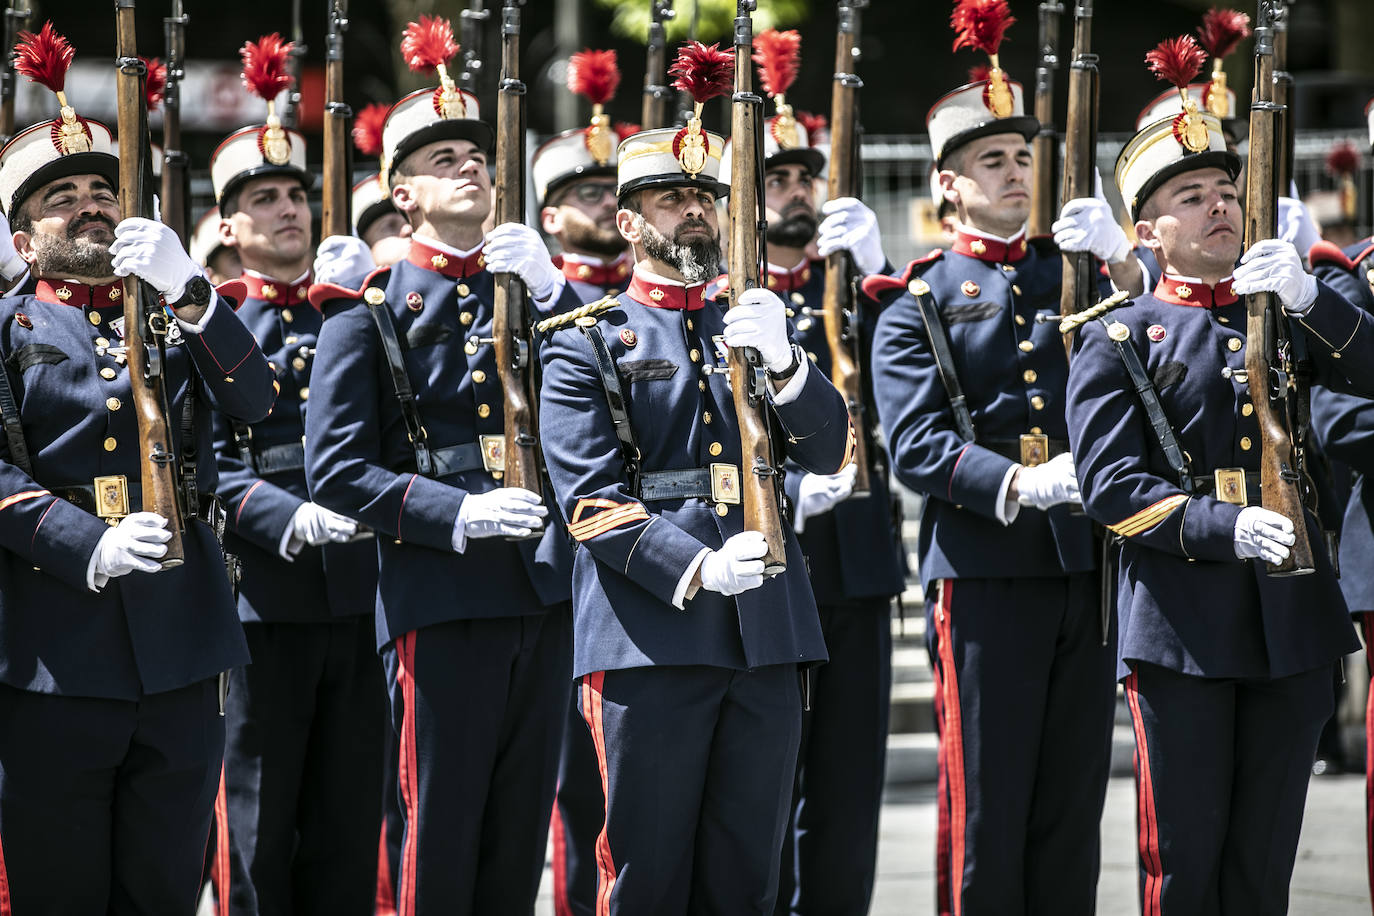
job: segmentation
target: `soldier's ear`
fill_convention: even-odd
[[[553,206],[546,206],[541,209],[540,214],[541,226],[546,235],[555,236],[562,230],[562,221],[559,207]]]
[[[411,187],[403,182],[392,187],[391,193],[393,205],[409,220],[410,215],[416,210],[418,204],[413,195]]]
[[[623,238],[633,245],[639,244],[642,239],[642,235],[637,225],[636,212],[622,208],[617,211],[616,222],[617,228]]]
[[[956,206],[962,201],[959,192],[954,188],[954,183],[958,176],[956,172],[950,169],[943,169],[938,174],[938,178],[942,191],[944,200]]]
[[[1153,222],[1141,219],[1134,224],[1135,233],[1139,244],[1158,253],[1162,244],[1154,229]]]
[[[233,229],[232,223],[229,218],[222,217],[219,222],[217,235],[220,244],[229,248],[236,248],[237,242]]]
[[[26,263],[33,264],[36,258],[36,252],[33,245],[33,236],[31,233],[20,231],[13,232],[12,242],[16,251]]]

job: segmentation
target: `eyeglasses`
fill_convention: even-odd
[[[583,182],[572,187],[564,199],[565,203],[570,198],[574,198],[579,202],[585,204],[597,204],[606,196],[614,196],[616,188],[614,184],[595,182]]]

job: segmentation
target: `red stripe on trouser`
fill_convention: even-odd
[[[949,843],[947,880],[953,915],[961,916],[963,877],[966,848],[966,790],[962,730],[962,717],[957,672],[954,661],[951,614],[952,579],[941,579],[938,585],[936,624],[939,664],[941,671],[940,688],[942,717],[939,741],[941,769],[948,794],[948,829]]]
[[[1142,893],[1142,916],[1157,916],[1161,913],[1163,877],[1159,846],[1159,838],[1148,746],[1138,693],[1138,673],[1133,670],[1124,681],[1125,692],[1133,721],[1136,745],[1135,756],[1135,769],[1138,806],[1139,853],[1145,877]]]
[[[11,903],[7,871],[4,857],[3,844],[0,842],[0,916],[12,916]]]
[[[941,740],[937,745],[937,813],[936,868],[937,893],[936,908],[937,916],[951,916],[951,895],[949,878],[950,856],[950,836],[948,782],[943,748],[945,743]],[[942,684],[939,665],[935,665],[932,673],[935,687],[933,702],[936,723],[943,723]]]
[[[387,845],[387,823],[384,815],[379,833],[377,876],[374,904],[374,916],[396,916],[395,890],[391,876]]]
[[[397,680],[401,687],[404,707],[399,742],[398,779],[400,784],[406,823],[399,867],[399,881],[398,910],[399,916],[415,916],[417,895],[416,886],[418,851],[418,794],[414,666],[415,640],[416,633],[412,631],[397,639]]]
[[[215,889],[217,899],[216,916],[229,916],[230,910],[231,874],[229,854],[229,837],[227,803],[227,792],[223,762],[214,808],[215,852],[212,867],[212,883]]]
[[[567,880],[567,860],[566,837],[557,801],[557,793],[562,789],[560,784],[556,789],[555,803],[551,809],[550,832],[552,849],[553,895],[555,916],[572,916],[568,899]]]
[[[616,872],[609,845],[609,799],[607,754],[602,709],[602,695],[605,671],[585,675],[583,679],[581,711],[590,728],[598,760],[598,765],[607,814],[596,842],[595,852],[599,879],[595,913],[599,916],[608,916],[610,909],[610,901],[616,878]]]
[[[1374,676],[1370,682],[1365,713],[1366,759],[1366,842],[1367,878],[1371,895],[1371,901],[1374,902]],[[1361,628],[1365,643],[1367,658],[1371,650],[1371,639],[1374,639],[1374,612],[1363,612],[1359,615]],[[1371,663],[1371,671],[1374,672],[1374,663]]]

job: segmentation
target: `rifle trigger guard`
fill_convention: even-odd
[[[162,353],[160,349],[150,344],[144,344],[145,354],[145,379],[154,379],[163,376]]]
[[[516,339],[512,351],[513,357],[512,362],[515,369],[522,370],[526,368],[529,364],[529,347],[528,342],[522,339]]]
[[[1285,399],[1289,385],[1288,373],[1275,366],[1270,366],[1270,375],[1269,396],[1271,400],[1280,400]]]

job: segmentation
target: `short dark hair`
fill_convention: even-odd
[[[25,199],[17,209],[11,214],[10,223],[11,231],[31,234],[34,229],[34,222],[33,215],[30,209],[31,197]]]
[[[643,189],[639,189],[631,192],[618,201],[619,208],[629,210],[634,213],[642,215],[643,207],[642,201]]]

